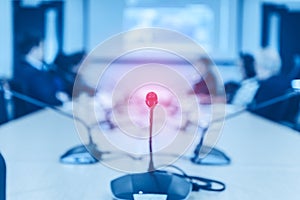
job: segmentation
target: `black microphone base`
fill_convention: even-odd
[[[129,174],[118,178],[111,181],[111,190],[115,198],[121,200],[135,200],[142,199],[146,197],[155,199],[170,200],[182,200],[187,199],[189,195],[192,190],[192,184],[182,177],[163,171],[154,171],[152,172],[141,173],[133,174]]]
[[[191,162],[195,164],[202,165],[228,165],[231,163],[231,159],[223,152],[222,151],[215,148],[207,147],[208,146],[203,146],[204,151],[208,151],[208,153],[203,157],[199,155],[196,151],[194,157],[190,158]],[[208,150],[209,148],[209,152]]]
[[[93,157],[90,153],[85,145],[80,145],[72,148],[65,153],[60,157],[60,162],[66,164],[93,164],[98,162],[98,160]]]

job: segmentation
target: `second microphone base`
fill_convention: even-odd
[[[93,157],[87,149],[88,148],[84,145],[79,145],[72,148],[65,153],[60,157],[60,162],[66,164],[93,164],[98,162],[98,160]]]

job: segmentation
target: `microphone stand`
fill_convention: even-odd
[[[148,171],[150,172],[155,170],[154,164],[153,161],[153,157],[152,142],[152,135],[153,119],[153,114],[154,106],[150,108],[150,115],[149,119],[150,123],[149,132],[149,145],[150,159]]]
[[[240,115],[241,114],[247,111],[253,111],[261,109],[288,99],[295,96],[299,95],[300,91],[300,90],[296,89],[295,90],[282,95],[263,102],[258,104],[253,104],[248,107],[245,107],[235,112],[228,115],[223,118],[223,117],[218,118],[212,121],[211,124],[230,119]],[[201,148],[204,147],[205,149],[205,146],[203,146],[204,139],[206,135],[208,128],[208,126],[207,126],[203,128],[203,133],[201,137],[199,142],[194,151],[194,155],[195,156],[190,159],[192,163],[199,164],[203,164],[203,158],[199,158]],[[229,165],[231,159],[222,152],[216,149],[212,149],[212,150],[215,155],[219,155],[223,157],[228,163]],[[198,127],[201,128],[203,127]]]
[[[153,112],[155,107],[158,102],[156,93],[150,91],[146,96],[146,105],[150,108],[149,119],[150,124],[149,127],[149,141],[150,159],[148,171],[149,172],[124,175],[111,181],[111,190],[115,198],[113,199],[165,199],[180,200],[187,199],[191,191],[197,191],[201,190],[214,191],[221,191],[225,190],[225,184],[221,182],[216,180],[208,179],[196,176],[191,176],[187,175],[184,171],[177,167],[172,165],[170,167],[174,168],[180,172],[180,174],[169,171],[163,170],[156,170],[153,163],[152,140]]]
[[[111,152],[103,152],[99,150],[98,150],[97,146],[94,142],[91,133],[91,131],[94,126],[90,126],[84,121],[80,118],[64,111],[54,106],[48,104],[41,101],[28,96],[21,93],[4,87],[3,89],[5,93],[7,93],[17,98],[35,105],[40,107],[44,107],[49,108],[54,111],[62,115],[75,120],[83,125],[87,131],[88,137],[88,144],[84,145],[79,145],[72,148],[65,153],[60,157],[60,161],[61,163],[70,164],[91,164],[96,163],[100,160],[98,160],[91,155],[97,155],[98,159],[99,157],[100,159],[103,154],[108,154]],[[108,119],[107,121],[99,122],[102,123],[109,123],[109,127],[113,127]]]
[[[156,171],[155,170],[155,169],[153,161],[153,154],[152,143],[152,139],[153,121],[153,113],[154,109],[158,102],[158,99],[156,93],[152,92],[149,92],[146,96],[146,102],[145,100],[146,105],[150,108],[149,119],[149,147],[150,159],[149,163],[148,172]]]

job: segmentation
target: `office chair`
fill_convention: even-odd
[[[7,112],[6,107],[6,103],[3,89],[5,80],[4,79],[0,79],[0,124],[7,122],[8,120]]]
[[[4,159],[1,154],[0,152],[0,200],[5,200],[6,192],[6,167]]]

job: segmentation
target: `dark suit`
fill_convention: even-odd
[[[260,86],[255,96],[254,100],[256,104],[258,104],[279,96],[283,95],[288,92],[291,88],[290,79],[284,76],[280,75],[270,77],[268,80],[261,81]],[[257,114],[272,120],[275,121],[291,121],[290,116],[293,115],[293,118],[296,114],[298,109],[298,105],[293,103],[294,102],[294,98],[289,99],[272,105],[258,110],[253,112]]]
[[[18,66],[15,72],[14,76],[14,80],[17,86],[19,91],[31,97],[41,101],[48,104],[57,106],[62,104],[62,102],[56,98],[56,92],[62,91],[64,87],[62,82],[60,78],[51,73],[47,71],[42,71],[32,67],[29,63],[25,61],[21,61]],[[23,114],[29,113],[36,110],[41,108],[33,104],[25,103],[27,104]]]

